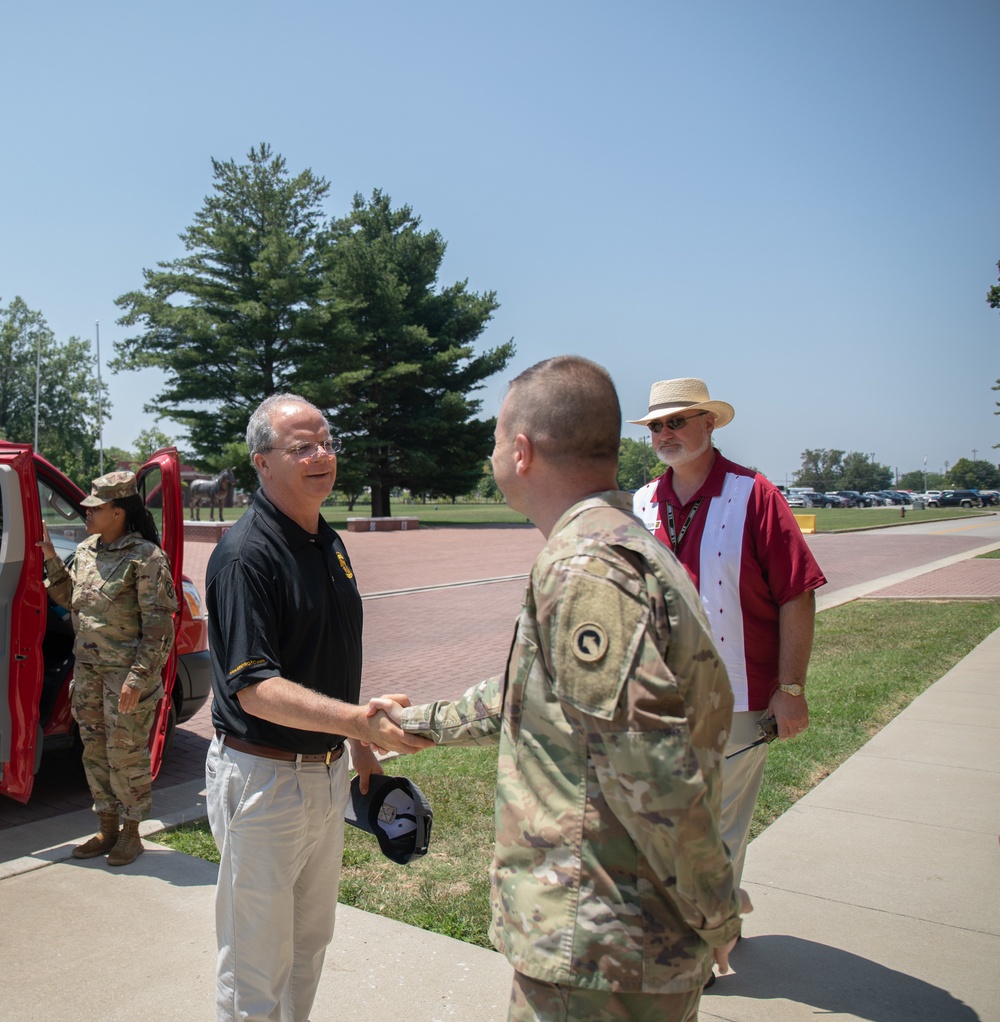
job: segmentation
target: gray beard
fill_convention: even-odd
[[[693,450],[684,447],[681,452],[671,453],[661,449],[656,451],[657,458],[668,467],[675,468],[680,465],[686,464],[700,457],[711,446],[711,437],[704,433],[702,445]]]

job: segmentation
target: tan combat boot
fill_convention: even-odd
[[[139,834],[139,821],[125,819],[117,842],[109,854],[107,862],[109,866],[120,866],[129,864],[135,860],[144,850]]]
[[[72,853],[74,857],[84,859],[106,854],[114,848],[119,839],[119,817],[117,811],[99,812],[99,832],[81,845],[74,848]]]

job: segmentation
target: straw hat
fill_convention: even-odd
[[[724,401],[710,400],[708,390],[703,380],[695,378],[681,378],[656,382],[651,387],[648,411],[646,415],[635,420],[626,420],[633,424],[644,425],[654,420],[672,417],[678,413],[690,410],[704,410],[712,412],[716,415],[715,428],[722,428],[734,418],[734,408]]]

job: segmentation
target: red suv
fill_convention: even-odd
[[[70,710],[70,686],[73,670],[73,631],[69,613],[47,598],[42,578],[41,527],[44,521],[59,555],[69,563],[86,532],[81,501],[86,494],[28,445],[0,441],[0,512],[3,532],[0,547],[0,706],[0,793],[23,803],[29,800],[43,750],[73,745],[79,738]],[[182,572],[183,542],[183,513],[177,449],[171,447],[156,452],[137,473],[140,490],[160,530],[163,548],[171,562],[175,588],[183,597],[175,618],[176,642],[163,672],[164,692],[149,739],[155,778],[177,723],[189,719],[205,704],[211,689],[206,620],[197,588]]]

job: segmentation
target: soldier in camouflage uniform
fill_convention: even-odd
[[[498,419],[493,463],[495,479],[510,506],[528,515],[549,539],[532,568],[506,673],[471,689],[459,700],[401,709],[405,696],[372,700],[371,710],[385,709],[406,728],[450,745],[500,741],[490,936],[515,969],[509,1019],[688,1022],[697,1018],[699,998],[715,961],[723,972],[740,929],[739,904],[719,825],[721,764],[734,699],[696,592],[683,568],[631,513],[630,495],[615,492],[621,416],[612,381],[603,368],[570,355],[541,363],[514,379]]]
[[[107,853],[109,865],[125,865],[143,851],[137,824],[149,816],[151,808],[151,779],[148,740],[158,701],[163,694],[161,672],[174,640],[173,615],[178,605],[168,560],[160,547],[155,525],[137,490],[136,478],[132,472],[113,472],[94,481],[91,494],[84,499],[88,537],[78,547],[70,570],[66,569],[46,534],[41,544],[44,553],[48,592],[54,601],[72,611],[76,639],[72,712],[81,732],[85,771],[101,823],[99,834],[74,850],[75,857],[88,858]],[[119,815],[124,818],[125,826],[119,833]]]

